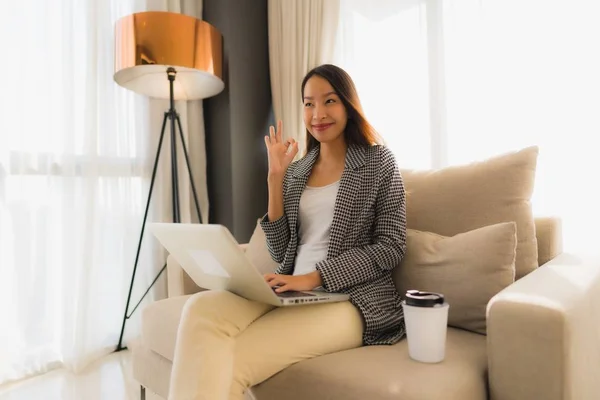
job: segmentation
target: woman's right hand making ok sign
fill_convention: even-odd
[[[283,179],[285,173],[288,167],[298,152],[298,143],[293,139],[282,140],[282,122],[278,120],[277,127],[277,132],[272,125],[269,130],[269,136],[265,136],[265,141],[268,153],[268,171],[269,179]]]

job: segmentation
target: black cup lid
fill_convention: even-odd
[[[431,292],[427,292],[416,290],[408,290],[405,297],[405,301],[407,305],[419,307],[434,307],[439,304],[444,304],[445,300],[443,294]]]

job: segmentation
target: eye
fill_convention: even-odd
[[[335,99],[327,99],[326,102],[326,104],[330,103],[334,103],[335,101]]]
[[[312,103],[308,102],[307,102],[303,105],[306,107],[311,107],[312,105]]]

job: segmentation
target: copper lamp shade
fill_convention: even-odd
[[[117,21],[115,35],[115,67],[114,80],[120,85],[137,93],[156,98],[170,99],[169,83],[166,77],[167,67],[173,67],[177,72],[177,77],[174,83],[174,99],[179,100],[192,100],[206,98],[217,94],[223,90],[224,86],[222,79],[222,38],[218,30],[204,21],[182,14],[167,12],[140,12],[122,18]]]

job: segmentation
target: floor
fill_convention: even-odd
[[[139,386],[132,378],[129,366],[130,356],[129,351],[123,351],[118,353],[113,353],[94,363],[81,373],[77,375],[61,370],[52,371],[46,374],[8,385],[0,386],[0,400],[112,400],[138,400],[140,395]],[[147,390],[146,395],[146,400],[164,400]]]

